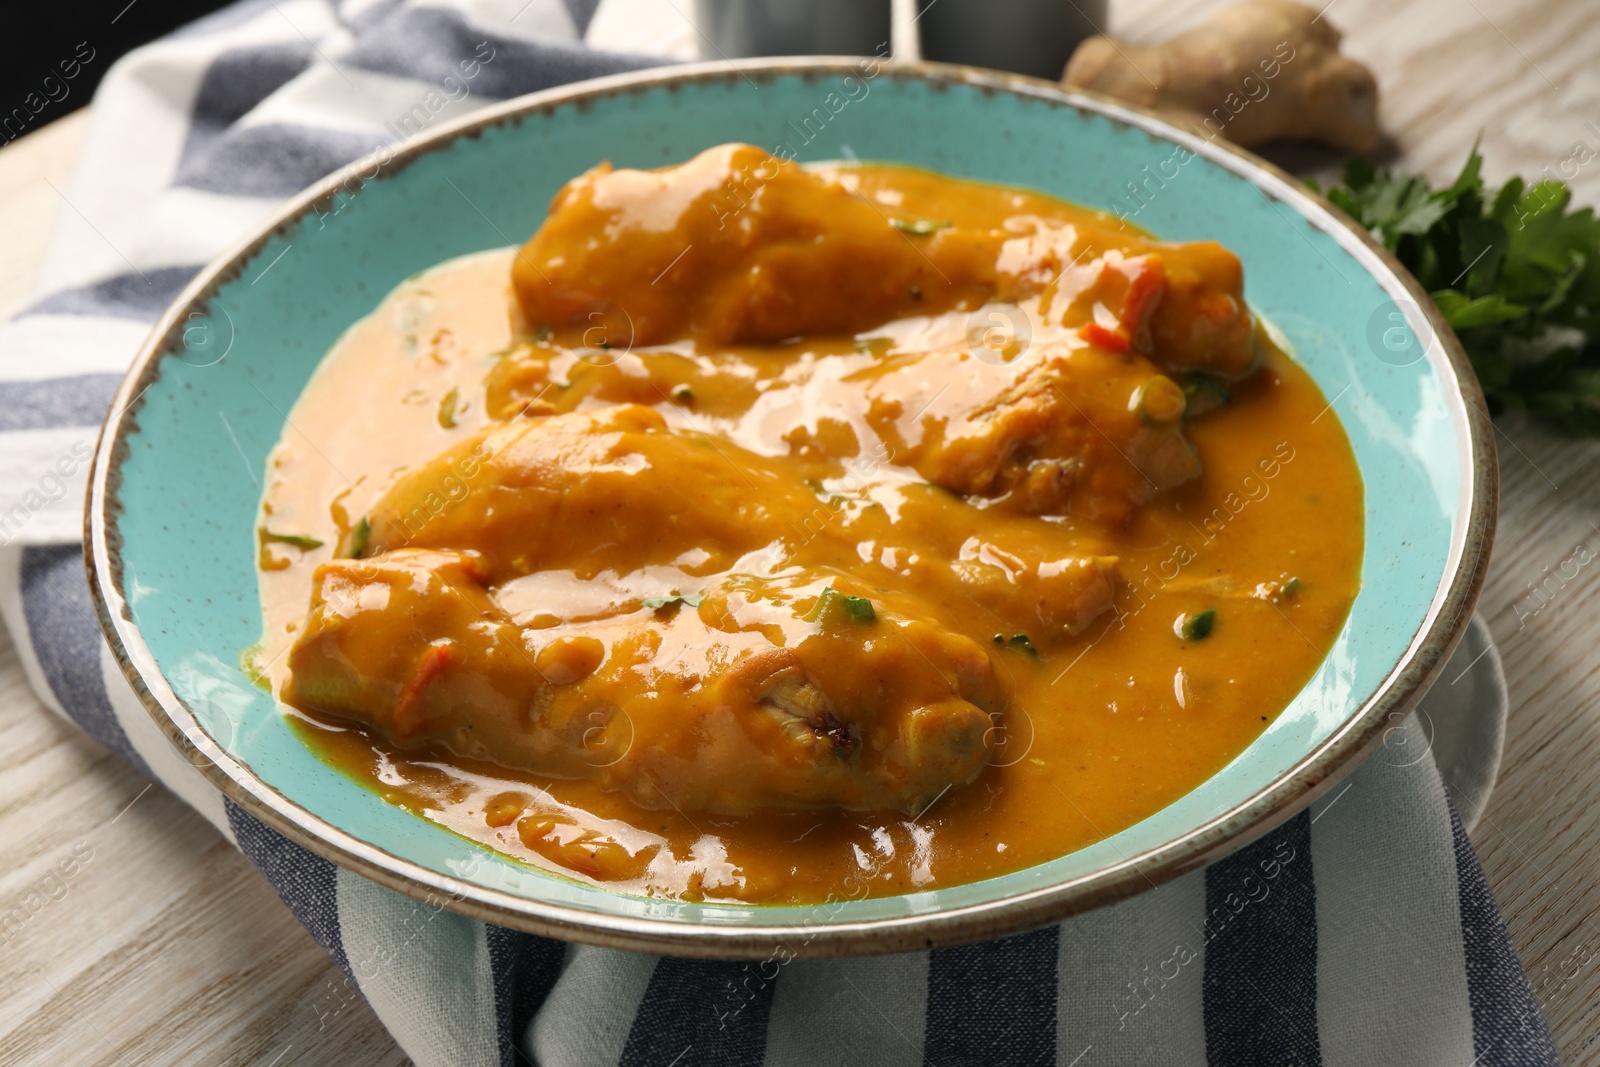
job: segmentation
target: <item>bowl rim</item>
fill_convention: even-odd
[[[1135,895],[1233,852],[1301,811],[1355,768],[1435,680],[1466,631],[1485,578],[1497,515],[1498,471],[1492,428],[1483,393],[1459,341],[1424,289],[1388,251],[1350,217],[1285,171],[1237,146],[1182,130],[1151,111],[1040,79],[948,64],[849,57],[779,57],[665,66],[578,82],[501,102],[382,149],[337,170],[292,199],[192,279],[154,325],[121,382],[97,441],[86,505],[84,549],[90,592],[103,633],[125,678],[169,742],[220,791],[250,814],[318,856],[397,891],[483,921],[552,937],[611,948],[703,958],[748,959],[852,956],[932,948],[1015,933]],[[807,923],[712,923],[627,916],[534,899],[443,875],[377,847],[296,805],[215,743],[170,686],[133,620],[123,587],[118,520],[121,473],[140,400],[160,376],[162,358],[180,339],[190,311],[204,311],[221,286],[234,279],[264,246],[316,208],[328,208],[339,191],[392,177],[418,158],[479,132],[585,100],[628,95],[670,85],[849,73],[878,62],[882,78],[1011,94],[1097,115],[1193,152],[1237,176],[1331,237],[1392,295],[1409,298],[1441,352],[1456,386],[1444,396],[1461,433],[1466,519],[1452,534],[1445,576],[1420,627],[1392,670],[1335,731],[1254,795],[1171,840],[1074,878],[985,902],[885,918]]]

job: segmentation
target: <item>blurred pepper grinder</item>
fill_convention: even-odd
[[[1100,31],[1106,20],[1107,0],[696,0],[696,23],[702,34],[701,56],[708,59],[779,55],[885,55],[894,23],[903,46],[895,51],[907,59],[903,45],[920,37],[921,58],[1015,72],[1058,81],[1077,44]]]
[[[997,69],[1058,81],[1075,48],[1087,37],[1101,32],[1106,22],[1107,0],[915,0],[923,59]]]
[[[891,0],[696,0],[696,23],[702,35],[701,55],[708,59],[782,55],[886,55],[891,37]]]

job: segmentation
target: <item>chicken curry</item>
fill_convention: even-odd
[[[1111,217],[1042,195],[887,165],[798,166],[734,144],[658,172],[596,168],[568,183],[527,245],[454,259],[408,280],[338,341],[299,400],[271,457],[257,535],[266,631],[248,660],[323,758],[393,800],[471,839],[545,869],[635,894],[683,899],[792,902],[899,893],[980,879],[1052,859],[1129,826],[1190,790],[1239,753],[1304,686],[1340,629],[1358,586],[1363,494],[1351,449],[1326,399],[1246,308],[1240,260],[1215,242],[1163,243]]]

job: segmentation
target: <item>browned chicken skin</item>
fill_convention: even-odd
[[[682,603],[614,618],[582,635],[520,627],[482,585],[484,573],[475,555],[403,548],[371,560],[338,560],[319,567],[309,624],[291,653],[293,681],[286,700],[375,726],[404,747],[431,745],[560,777],[590,777],[646,806],[742,815],[773,806],[919,810],[946,787],[975,777],[991,747],[993,719],[1002,699],[986,653],[971,640],[888,609],[920,607],[908,598],[874,600],[870,619],[826,607],[839,593],[817,591],[821,581],[764,582],[748,578],[726,583],[696,607]],[[593,654],[596,634],[611,641],[603,661]],[[784,632],[793,644],[775,645],[767,630]]]
[[[853,335],[905,315],[975,308],[990,300],[1013,302],[1052,290],[1070,267],[1115,250],[1113,261],[1139,260],[1145,269],[1128,273],[1123,289],[1137,304],[1127,325],[1162,367],[1238,376],[1256,363],[1253,327],[1242,297],[1242,272],[1236,257],[1213,242],[1163,243],[1120,232],[1100,232],[1043,219],[1022,220],[1019,229],[966,226],[941,220],[897,220],[840,178],[803,169],[749,145],[722,145],[679,166],[656,171],[614,170],[604,164],[567,183],[551,204],[550,217],[517,255],[513,285],[527,320],[616,348],[647,346],[690,336],[707,345],[771,343],[798,336]]]
[[[969,595],[1007,614],[1033,615],[1052,631],[1073,632],[1105,610],[1111,599],[1115,560],[1099,556],[1043,559],[1027,521],[989,522],[984,545],[1012,558],[1041,560],[1030,580],[949,565],[963,556],[962,504],[947,497],[906,502],[898,525],[879,507],[850,508],[826,501],[783,465],[692,433],[669,429],[659,412],[632,404],[596,410],[525,419],[492,427],[401,479],[369,514],[368,556],[407,548],[470,549],[487,585],[501,587],[539,572],[562,571],[585,580],[617,570],[622,560],[667,582],[659,593],[704,591],[710,576],[759,568],[778,575],[802,568],[848,575],[879,588],[906,582],[948,596]],[[945,552],[913,564],[911,576],[860,559],[861,543],[893,547],[904,530],[922,539],[942,538]],[[605,606],[632,608],[650,594],[643,593]],[[819,514],[828,521],[809,525]]]

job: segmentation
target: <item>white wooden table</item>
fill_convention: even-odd
[[[0,633],[0,903],[36,889],[40,860],[76,848],[88,858],[69,882],[0,948],[0,1064],[339,1064],[357,1067],[408,1062],[365,1007],[357,1004],[324,1022],[315,1008],[337,973],[260,877],[199,818],[38,705]],[[1498,424],[1503,480],[1501,524],[1491,575],[1480,606],[1503,651],[1513,707],[1500,783],[1473,837],[1567,1063],[1600,1064],[1600,637],[1600,566],[1587,566],[1534,616],[1512,606],[1583,542],[1600,554],[1600,443],[1572,443],[1513,419]],[[1379,73],[1395,166],[1450,178],[1480,130],[1490,181],[1556,167],[1581,140],[1600,152],[1600,19],[1589,0],[1333,0],[1326,15],[1347,33],[1348,49]],[[83,130],[81,112],[0,149],[0,316],[25,306],[47,234]],[[613,47],[691,57],[698,38],[682,16],[688,0],[603,0],[595,30]],[[1114,31],[1138,39],[1159,39],[1216,6],[1215,0],[1112,0]],[[1573,183],[1579,200],[1600,205],[1600,160],[1581,169]],[[1284,162],[1326,163],[1300,154]]]

